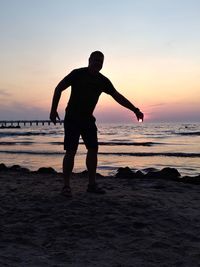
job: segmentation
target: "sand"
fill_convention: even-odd
[[[169,267],[176,266],[195,267],[200,266],[200,192],[199,185],[178,182],[173,180],[146,178],[128,178],[104,177],[98,176],[98,181],[108,192],[104,195],[95,195],[86,192],[87,184],[87,174],[73,174],[72,181],[73,196],[70,200],[59,194],[62,186],[62,175],[58,173],[52,173],[26,172],[26,170],[11,170],[0,171],[0,193],[1,197],[0,214],[1,225],[0,252],[0,266],[6,266],[19,267],[28,266],[43,267],[54,266],[118,267],[143,267],[164,266]]]

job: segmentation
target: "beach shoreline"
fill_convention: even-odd
[[[122,266],[127,267],[132,266],[136,267],[167,266],[199,266],[200,259],[199,248],[200,237],[199,194],[199,177],[180,177],[176,171],[169,168],[155,173],[151,172],[142,176],[141,172],[136,173],[127,168],[120,168],[115,176],[96,176],[99,183],[108,192],[104,195],[94,195],[86,192],[88,180],[86,172],[72,174],[72,185],[73,195],[72,199],[67,199],[60,194],[62,186],[62,175],[51,168],[42,168],[38,171],[32,172],[27,169],[15,165],[9,168],[4,165],[0,164],[1,223],[0,260],[0,266],[89,266]]]

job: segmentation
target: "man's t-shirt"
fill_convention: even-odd
[[[65,83],[69,86],[71,86],[71,93],[70,98],[68,104],[66,108],[66,117],[70,119],[86,119],[91,117],[92,115],[101,93],[104,92],[108,94],[112,94],[116,91],[110,80],[100,73],[96,75],[92,75],[89,71],[87,67],[84,68],[76,69],[64,78]]]

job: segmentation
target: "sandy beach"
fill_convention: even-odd
[[[52,170],[32,172],[19,167],[5,168],[1,166],[0,173],[0,184],[1,203],[0,207],[1,217],[0,266],[10,266],[14,267],[31,266],[40,267],[45,266],[83,266],[92,267],[97,266],[104,267],[151,267],[158,266],[169,267],[174,266],[195,267],[200,266],[200,191],[198,178],[195,183],[190,183],[187,176],[183,183],[176,179],[168,179],[152,175],[140,177],[139,173],[132,177],[122,170],[121,175],[109,177],[97,176],[98,182],[108,192],[104,195],[95,195],[86,192],[87,184],[87,173],[73,174],[72,183],[73,196],[70,200],[59,194],[62,187],[62,174],[57,173]]]

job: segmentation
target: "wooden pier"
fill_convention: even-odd
[[[24,126],[28,125],[32,126],[34,125],[38,126],[41,125],[43,126],[47,124],[48,125],[53,124],[53,122],[49,120],[0,120],[0,128],[7,127],[15,127],[15,126],[19,127],[20,125],[24,125]],[[62,120],[58,121],[55,123],[58,124],[62,125],[65,122]]]

